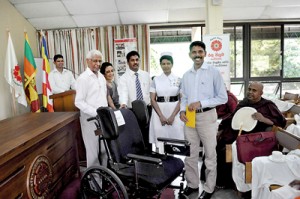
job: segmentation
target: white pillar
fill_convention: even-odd
[[[223,12],[222,1],[224,0],[206,0],[206,19],[205,23],[206,31],[204,34],[214,35],[223,34]]]

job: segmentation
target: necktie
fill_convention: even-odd
[[[136,99],[139,100],[143,100],[143,96],[141,88],[141,85],[138,77],[138,73],[135,73],[136,77],[136,82],[135,80],[136,86]]]

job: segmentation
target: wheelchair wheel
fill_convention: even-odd
[[[84,199],[94,199],[98,198],[105,199],[128,199],[128,197],[127,192],[125,187],[117,175],[110,170],[105,167],[101,166],[97,166],[99,167],[92,167],[86,170],[81,179],[81,193]]]

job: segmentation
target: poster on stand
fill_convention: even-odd
[[[126,54],[133,50],[137,50],[137,43],[136,38],[127,38],[125,39],[115,39],[114,42],[114,50],[115,60],[115,68],[118,76],[120,76],[125,73],[127,65]]]
[[[203,41],[206,45],[206,56],[205,61],[209,64],[211,64],[218,68],[221,73],[222,76],[226,85],[227,89],[230,89],[230,35],[228,34],[224,34],[222,35],[207,35],[203,36]]]

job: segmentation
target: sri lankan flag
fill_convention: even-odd
[[[36,65],[34,59],[33,53],[28,40],[28,36],[26,32],[25,34],[24,57],[24,64],[25,88],[25,92],[28,103],[31,105],[31,112],[40,112],[40,108],[38,95],[36,87],[36,78],[35,80],[36,72]]]

